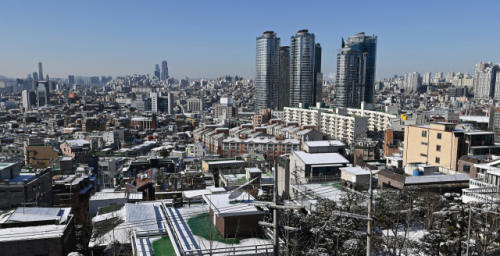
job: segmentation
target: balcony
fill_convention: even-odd
[[[462,192],[462,200],[464,203],[473,202],[500,202],[500,195],[498,194],[500,191],[498,187],[493,187],[489,186],[491,187],[475,188],[463,189]]]
[[[479,178],[475,179],[471,179],[469,182],[469,187],[470,189],[477,188],[481,188],[492,187],[492,185],[488,183],[484,182],[484,178]]]

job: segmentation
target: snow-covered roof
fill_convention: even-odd
[[[78,140],[67,140],[66,142],[71,148],[80,147],[89,146],[90,144],[90,142],[86,140],[80,139],[76,139]]]
[[[44,225],[42,226],[34,226],[15,228],[8,228],[0,229],[0,242],[4,242],[26,240],[42,239],[55,238],[62,237],[63,236],[66,225]]]
[[[345,146],[345,144],[340,141],[336,140],[324,140],[320,141],[309,141],[303,142],[310,147],[319,147],[336,146]]]
[[[342,167],[344,168],[339,168],[340,170],[348,172],[355,175],[370,175],[370,172],[366,170],[359,167]]]
[[[30,222],[34,221],[55,220],[59,220],[61,224],[66,221],[71,211],[71,208],[62,208],[40,207],[18,207],[6,220],[5,218],[4,222]]]
[[[91,201],[102,200],[119,199],[141,200],[143,197],[142,193],[138,192],[139,193],[127,193],[129,194],[122,192],[97,192],[97,193],[93,195],[90,199]]]
[[[406,177],[405,184],[408,185],[414,184],[431,183],[454,182],[452,181],[459,182],[467,182],[471,179],[470,178],[468,174],[458,174],[454,175],[434,175],[416,176]]]
[[[349,161],[340,154],[338,153],[326,153],[310,154],[303,151],[293,151],[293,154],[296,154],[306,165],[319,164],[341,163],[349,163]]]
[[[479,123],[488,123],[489,121],[489,117],[487,116],[464,116],[460,115],[459,118],[460,120],[465,121],[473,121]]]

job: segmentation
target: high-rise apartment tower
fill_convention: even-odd
[[[276,109],[278,108],[279,61],[280,40],[273,31],[265,31],[261,37],[257,37],[256,44],[256,105],[255,107],[256,111],[267,108]]]

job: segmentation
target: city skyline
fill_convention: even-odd
[[[165,58],[169,63],[169,76],[177,78],[185,77],[214,78],[225,74],[236,75],[253,79],[255,75],[255,36],[267,30],[276,31],[283,39],[302,29],[313,31],[323,50],[322,69],[325,80],[330,80],[336,72],[336,58],[338,43],[342,36],[364,32],[368,35],[376,34],[380,39],[377,55],[377,78],[389,77],[395,74],[402,75],[415,71],[420,73],[441,71],[468,72],[473,75],[475,62],[500,62],[500,53],[492,50],[500,37],[483,26],[483,18],[494,14],[494,8],[483,10],[481,6],[465,2],[452,5],[432,2],[380,4],[368,2],[356,5],[355,12],[334,11],[353,9],[353,4],[318,2],[314,5],[297,8],[277,2],[269,3],[268,7],[279,10],[277,15],[255,17],[261,4],[224,2],[219,4],[207,3],[160,3],[154,8],[145,8],[139,3],[116,4],[97,2],[91,5],[79,3],[45,3],[33,2],[29,4],[6,2],[4,8],[11,10],[0,18],[4,24],[10,24],[4,30],[3,52],[0,64],[0,75],[12,78],[21,78],[37,70],[36,63],[40,61],[44,63],[46,73],[53,77],[106,75],[119,76],[135,74],[154,75],[153,66]],[[189,12],[172,12],[164,16],[163,9],[180,10],[189,7]],[[49,15],[40,20],[40,12],[57,12],[59,15]],[[37,40],[25,40],[26,33]],[[467,9],[468,16],[457,15]],[[353,14],[360,18],[346,20]],[[158,32],[159,28],[165,29],[163,34]],[[129,35],[134,30],[134,36]],[[431,3],[433,8],[427,7]]]

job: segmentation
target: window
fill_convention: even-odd
[[[422,153],[421,152],[420,156],[425,157],[427,157],[427,155]]]
[[[435,161],[436,163],[440,163],[440,158],[438,157],[436,157]]]
[[[441,133],[437,133],[437,139],[441,139],[442,138],[442,134]]]
[[[426,145],[427,147],[428,143],[426,142],[421,142],[422,145]]]
[[[441,151],[441,146],[439,145],[436,146],[436,151]]]
[[[422,131],[422,137],[427,137],[427,131],[423,130],[425,131]]]
[[[470,173],[470,165],[463,165],[463,171],[466,173]]]

